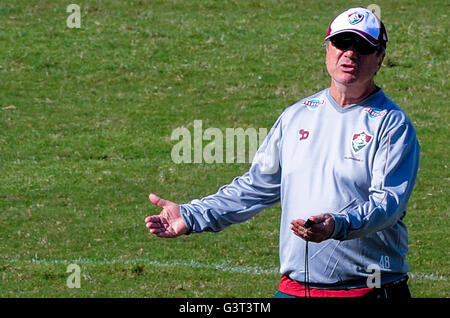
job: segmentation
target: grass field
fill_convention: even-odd
[[[272,297],[279,283],[278,260],[279,205],[264,211],[248,222],[231,227],[220,233],[207,233],[166,240],[149,237],[143,218],[160,211],[149,203],[147,196],[151,192],[180,203],[212,193],[248,169],[249,164],[173,164],[171,132],[178,127],[192,127],[193,120],[203,120],[203,128],[252,127],[270,128],[283,109],[298,100],[330,85],[324,63],[323,38],[330,20],[348,6],[372,4],[353,1],[215,1],[211,0],[169,1],[115,1],[74,0],[81,8],[81,28],[69,29],[66,24],[68,1],[0,1],[0,239],[0,297]],[[410,233],[411,290],[414,297],[450,297],[449,236],[449,120],[448,93],[449,62],[448,39],[450,2],[442,1],[377,1],[390,39],[385,64],[376,78],[387,94],[405,110],[415,124],[422,147],[422,155],[418,181],[405,219]],[[81,266],[81,288],[68,289],[66,268],[71,262]]]

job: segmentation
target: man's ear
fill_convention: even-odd
[[[380,69],[382,65],[383,61],[385,57],[385,52],[382,52],[378,57],[377,69],[376,70],[374,75],[378,74],[377,73]]]
[[[384,61],[385,55],[386,55],[384,51],[380,56],[379,58],[378,69],[380,69],[383,61]]]

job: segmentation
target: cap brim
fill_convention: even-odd
[[[365,39],[368,42],[373,46],[377,46],[380,45],[380,42],[364,32],[354,29],[343,29],[345,30],[340,30],[333,33],[325,37],[325,40],[327,40],[332,37],[338,34],[345,33],[353,33],[358,35]]]

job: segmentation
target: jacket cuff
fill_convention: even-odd
[[[183,204],[181,204],[180,207],[180,213],[187,226],[187,232],[184,234],[188,235],[192,233],[193,226],[193,222],[191,213],[190,213],[188,208]]]
[[[334,220],[334,230],[331,236],[332,239],[339,240],[341,241],[346,239],[347,235],[347,230],[349,226],[349,221],[347,215],[343,213],[330,213]]]

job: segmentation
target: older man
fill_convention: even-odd
[[[222,188],[215,194],[180,205],[151,194],[149,199],[164,210],[159,214],[145,218],[146,226],[159,237],[175,237],[180,235],[205,231],[219,231],[234,223],[244,222],[263,209],[281,201],[282,211],[280,233],[280,272],[282,276],[277,297],[350,297],[363,296],[381,298],[410,297],[407,281],[408,266],[406,259],[408,248],[407,230],[403,221],[408,201],[413,189],[419,164],[419,146],[413,126],[402,110],[384,94],[381,88],[375,85],[374,78],[382,64],[388,39],[383,23],[369,10],[359,7],[347,10],[333,19],[326,36],[326,66],[331,78],[331,86],[288,107],[277,120],[255,157],[249,171]]]

